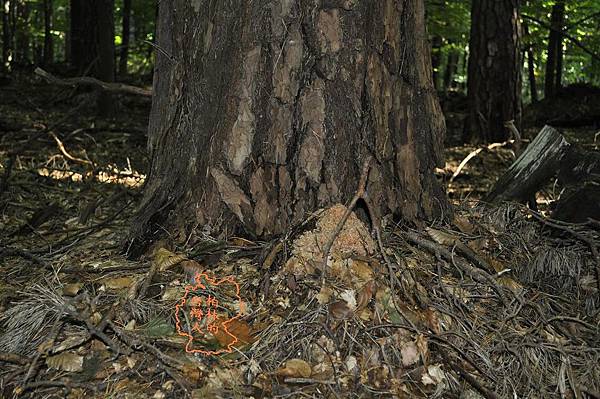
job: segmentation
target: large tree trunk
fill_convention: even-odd
[[[512,119],[520,130],[521,114],[521,62],[519,10],[519,0],[478,0],[472,2],[469,63],[468,68],[468,88],[469,114],[465,128],[466,138],[475,137],[484,142],[501,142],[509,138],[509,132],[503,123]]]
[[[123,76],[127,75],[127,66],[129,49],[130,37],[130,28],[131,6],[131,0],[124,0],[123,4],[122,15],[122,39],[119,62],[119,75]]]
[[[551,16],[551,28],[549,32],[545,79],[545,98],[551,98],[555,96],[560,86],[562,74],[562,46],[563,38],[561,32],[564,27],[565,0],[556,0],[553,6]]]
[[[45,65],[49,65],[53,62],[54,54],[54,50],[52,32],[53,4],[53,0],[44,0],[44,40],[43,57]]]
[[[366,184],[371,210],[379,215],[392,214],[407,220],[439,216],[448,208],[443,191],[432,170],[442,163],[441,151],[445,126],[433,86],[430,53],[426,35],[422,0],[384,0],[373,2],[301,0],[209,1],[161,1],[157,31],[158,45],[153,102],[149,128],[149,146],[152,161],[143,201],[132,230],[134,255],[167,228],[175,237],[184,238],[193,227],[202,226],[215,235],[246,234],[253,236],[272,236],[305,219],[308,213],[331,204],[348,201],[356,191],[363,161],[370,156],[374,158]]]

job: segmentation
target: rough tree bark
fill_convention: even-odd
[[[131,0],[123,0],[122,17],[122,38],[119,61],[119,75],[123,76],[127,75],[127,65],[129,49],[130,37],[130,28],[131,6]]]
[[[465,125],[465,138],[469,139],[476,138],[484,142],[501,142],[509,139],[509,131],[504,125],[504,121],[513,120],[519,131],[522,111],[521,102],[521,62],[519,10],[519,0],[480,0],[472,2],[471,16],[470,47],[467,88],[470,112]]]
[[[440,216],[447,208],[445,195],[432,170],[443,162],[441,154],[445,125],[432,83],[430,51],[426,36],[423,0],[383,0],[375,2],[301,0],[209,1],[210,0],[161,2],[157,29],[158,46],[153,103],[149,126],[149,146],[152,161],[144,196],[132,230],[134,256],[167,227],[175,238],[184,238],[193,227],[202,226],[215,235],[244,234],[263,237],[279,234],[317,209],[353,198],[364,159],[374,157],[366,185],[371,209],[379,215],[393,214],[408,220]]]
[[[545,98],[551,98],[555,96],[561,85],[562,75],[562,61],[563,53],[562,49],[563,37],[561,32],[564,27],[565,7],[565,0],[556,0],[553,6],[551,16],[551,29],[549,30],[548,45],[545,79]]]
[[[53,62],[54,54],[54,50],[52,32],[53,4],[53,0],[44,0],[44,44],[43,53],[44,65],[49,65]]]

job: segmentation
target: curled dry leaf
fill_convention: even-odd
[[[346,290],[340,294],[340,298],[345,301],[348,307],[353,311],[355,311],[357,307],[356,296],[355,291],[351,289],[347,290]]]
[[[427,339],[423,334],[419,334],[416,339],[415,343],[417,347],[422,360],[424,364],[427,364],[429,354],[428,343]]]
[[[468,217],[464,216],[456,215],[454,218],[454,225],[463,233],[467,234],[471,234],[475,231],[475,227],[471,222]]]
[[[188,278],[192,278],[198,273],[199,273],[203,272],[203,268],[201,264],[193,260],[183,260],[182,262],[181,260],[181,265]]]
[[[358,370],[358,364],[357,360],[355,356],[350,355],[346,358],[345,362],[345,366],[348,372],[353,372],[356,370]]]
[[[429,235],[433,240],[439,244],[444,245],[455,245],[458,241],[458,236],[439,230],[428,227],[427,226],[426,230]]]
[[[357,311],[366,308],[374,293],[375,287],[375,282],[372,280],[365,284],[361,289],[358,294],[357,307]]]
[[[69,372],[79,372],[83,370],[83,357],[71,352],[65,352],[52,356],[51,356],[46,359],[46,363],[48,367]]]
[[[329,302],[333,292],[331,288],[323,286],[320,290],[316,297],[319,303],[319,304],[323,305]]]
[[[402,362],[403,366],[407,367],[417,363],[419,360],[419,352],[416,344],[414,341],[410,341],[404,343],[401,348],[401,352]]]
[[[353,276],[362,283],[368,282],[373,279],[374,273],[369,263],[363,260],[357,259],[353,259],[350,268],[350,270]]]
[[[425,385],[438,385],[444,381],[445,377],[444,373],[439,365],[431,365],[427,367],[427,371],[422,374],[421,382]]]
[[[329,313],[333,319],[343,320],[351,318],[353,314],[353,310],[347,305],[346,301],[338,301],[329,305]]]
[[[227,323],[227,328],[228,334],[220,328],[217,332],[213,334],[215,338],[219,343],[223,347],[228,347],[236,338],[237,340],[234,346],[242,346],[246,344],[252,343],[254,341],[251,329],[249,325],[244,321],[238,319],[234,319]]]
[[[129,288],[134,282],[134,279],[131,277],[119,277],[117,278],[111,278],[99,280],[107,290],[117,290]]]
[[[70,284],[66,284],[63,288],[63,294],[66,296],[75,296],[83,286],[83,283],[72,283]]]
[[[252,241],[245,239],[241,237],[232,237],[229,241],[231,245],[241,247],[249,247],[256,246],[256,243]]]
[[[291,359],[285,362],[285,366],[279,369],[275,372],[277,376],[285,377],[308,378],[311,376],[312,372],[311,366],[305,361],[301,359]]]
[[[164,248],[158,248],[154,253],[154,257],[153,262],[154,260],[155,265],[159,271],[164,271],[181,262],[188,259],[181,255],[176,254]]]

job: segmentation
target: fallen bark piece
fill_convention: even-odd
[[[489,202],[497,202],[505,200],[515,200],[522,201],[526,200],[543,186],[559,169],[561,161],[565,156],[570,145],[563,136],[555,129],[549,126],[545,126],[536,137],[510,167],[498,180],[490,192],[482,201]]]

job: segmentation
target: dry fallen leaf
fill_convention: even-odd
[[[156,266],[159,271],[164,271],[181,262],[188,259],[181,255],[176,254],[164,248],[158,248],[154,253],[154,258],[153,260]]]
[[[311,376],[312,372],[311,366],[305,361],[301,359],[291,359],[285,362],[285,366],[279,369],[275,372],[277,376],[287,377],[308,378]]]
[[[71,352],[64,352],[56,355],[51,356],[46,359],[46,363],[48,367],[60,370],[71,372],[79,372],[83,370],[83,357]]]
[[[456,215],[454,218],[454,225],[463,233],[467,234],[471,234],[475,231],[475,227],[471,222],[468,217],[464,216]]]
[[[375,281],[370,281],[365,284],[359,292],[357,302],[357,311],[364,309],[369,303],[374,293],[375,287]]]
[[[234,341],[234,338],[230,336],[232,335],[238,340],[234,346],[241,346],[253,342],[253,338],[251,329],[249,325],[244,321],[238,319],[234,319],[227,324],[227,330],[231,335],[227,334],[224,330],[220,328],[217,332],[213,334],[215,338],[219,343],[222,347],[226,347]]]
[[[320,292],[316,295],[318,302],[322,305],[328,303],[330,299],[333,292],[331,288],[327,287],[321,287]]]
[[[83,286],[83,283],[73,283],[69,284],[66,284],[63,288],[63,294],[66,296],[75,296]]]
[[[347,305],[352,311],[356,310],[357,306],[356,297],[355,291],[351,289],[347,290],[346,290],[340,294],[340,298],[345,301]]]
[[[425,229],[432,239],[439,244],[444,245],[454,245],[458,241],[458,237],[450,233],[435,229],[428,227]]]
[[[181,260],[181,265],[188,278],[190,278],[194,277],[197,273],[201,273],[203,272],[203,268],[201,264],[193,260],[183,260],[182,262]]]
[[[329,305],[329,313],[334,319],[343,320],[351,318],[354,312],[350,309],[345,301],[338,301]]]
[[[366,261],[357,259],[353,259],[350,268],[352,275],[356,277],[361,283],[365,283],[368,281],[372,280],[374,276],[374,272],[370,266]]]
[[[417,363],[420,357],[418,349],[416,344],[414,341],[410,341],[403,344],[401,348],[401,352],[402,362],[403,366],[407,367]]]
[[[249,247],[256,246],[256,243],[253,242],[249,240],[239,237],[232,237],[229,241],[231,245],[241,247]]]
[[[120,277],[116,278],[112,278],[104,279],[100,280],[100,281],[106,289],[113,290],[118,290],[128,288],[134,283],[134,279],[131,277]]]
[[[427,367],[427,371],[423,373],[421,380],[424,385],[438,385],[444,381],[445,377],[444,373],[439,365],[431,365]]]

